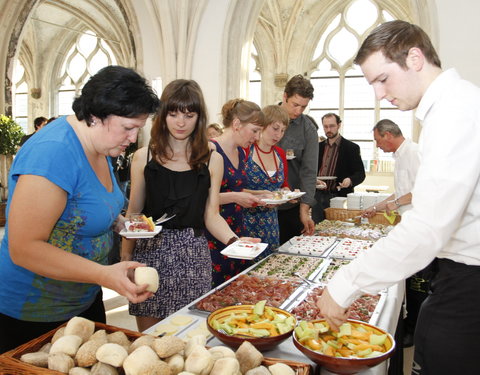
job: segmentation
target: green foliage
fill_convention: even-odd
[[[0,114],[0,154],[7,155],[14,155],[17,151],[17,147],[21,140],[24,135],[25,135],[21,126],[16,123],[11,117]]]

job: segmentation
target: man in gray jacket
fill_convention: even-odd
[[[280,244],[284,243],[294,236],[302,234],[312,235],[314,231],[314,223],[310,216],[310,209],[315,203],[316,176],[318,163],[318,133],[311,121],[303,112],[313,97],[313,87],[309,80],[300,75],[296,75],[289,80],[286,85],[281,106],[287,110],[290,119],[290,123],[279,145],[287,152],[288,166],[288,182],[291,189],[297,189],[307,193],[300,198],[300,203],[292,204],[288,203],[280,206],[278,212],[280,232]],[[293,156],[287,151],[293,149]]]

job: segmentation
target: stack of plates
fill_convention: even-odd
[[[362,194],[360,193],[351,193],[347,194],[347,209],[354,210],[361,210],[362,208]]]
[[[347,204],[347,198],[345,197],[335,197],[331,199],[330,200],[330,207],[332,208],[336,208],[345,209]]]
[[[351,210],[362,210],[377,204],[387,198],[391,194],[382,194],[370,192],[354,192],[356,193],[351,193],[347,195],[347,208]]]
[[[362,208],[365,209],[372,206],[373,206],[380,201],[377,200],[377,195],[379,194],[374,193],[370,193],[366,192],[368,193],[362,193],[365,195],[362,195]]]

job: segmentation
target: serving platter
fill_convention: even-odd
[[[376,295],[371,295],[365,294],[356,299],[349,308],[348,317],[374,325],[377,321],[385,304],[386,296],[386,292],[381,292]],[[320,311],[315,302],[321,294],[323,290],[323,286],[310,286],[304,290],[302,294],[298,296],[293,302],[286,307],[286,310],[296,316],[297,320],[311,320],[320,319],[324,316],[320,315]]]
[[[240,259],[251,260],[257,257],[268,247],[268,243],[254,243],[243,241],[236,241],[221,251],[221,254],[230,258],[236,259]]]
[[[121,230],[119,233],[122,237],[124,237],[128,239],[133,239],[152,238],[156,236],[156,235],[160,233],[162,229],[162,225],[155,225],[155,230],[151,232],[145,231],[129,231],[126,229]],[[131,222],[127,221],[125,223],[125,227],[128,228],[130,223]]]

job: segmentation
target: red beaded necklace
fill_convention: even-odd
[[[277,183],[279,179],[278,170],[279,172],[277,160],[275,154],[272,155],[274,160],[276,171],[277,172],[273,175],[277,175],[275,181],[270,175],[263,162],[261,158],[261,153],[266,154],[272,154],[274,149],[272,145],[270,151],[266,152],[260,149],[260,147],[256,144],[258,143],[254,143],[255,150],[259,151],[257,154],[262,167],[266,174],[268,179],[273,183]]]

